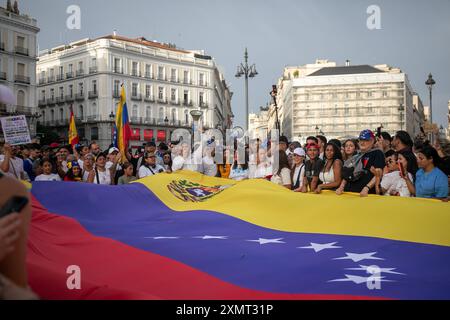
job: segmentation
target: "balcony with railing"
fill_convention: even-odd
[[[141,71],[136,69],[133,69],[131,73],[131,76],[137,77],[141,77]]]
[[[21,55],[28,56],[29,54],[29,50],[30,49],[19,46],[16,46],[15,49],[15,53]]]
[[[158,74],[158,75],[157,79],[163,81],[167,81],[167,77],[161,74]]]
[[[170,104],[172,105],[179,106],[180,105],[180,101],[176,99],[172,99],[171,101],[170,99]]]
[[[55,98],[53,97],[51,97],[46,100],[47,104],[47,105],[51,106],[49,105],[54,105],[56,102]]]
[[[136,101],[142,101],[142,95],[140,93],[136,93],[131,95],[131,100]]]
[[[76,76],[79,77],[84,75],[84,69],[78,69],[76,72]]]
[[[66,79],[69,79],[74,77],[74,76],[73,72],[67,72],[66,75]]]
[[[120,91],[118,90],[114,90],[112,93],[112,97],[117,99],[120,98]]]
[[[97,66],[93,66],[89,68],[89,73],[92,74],[97,73],[98,71],[98,70]]]
[[[123,69],[119,67],[114,67],[113,69],[113,73],[122,74],[123,74]]]
[[[165,98],[158,98],[158,103],[163,104],[167,104],[168,102],[169,101]]]
[[[204,102],[200,102],[199,104],[200,108],[208,108],[208,103]]]
[[[178,78],[176,77],[171,77],[170,80],[170,82],[177,83],[179,82]]]
[[[88,95],[89,99],[93,99],[98,98],[98,91],[94,90],[95,91],[89,91]]]
[[[15,78],[15,82],[17,83],[30,84],[30,77],[21,75],[16,75]]]
[[[183,100],[183,106],[191,106],[192,108],[193,104],[193,101],[191,100]]]
[[[65,97],[65,101],[68,102],[73,102],[74,100],[74,96],[72,95],[66,95]]]
[[[96,114],[97,115],[90,115],[86,117],[87,122],[95,122],[100,121],[101,118],[100,115]]]
[[[45,98],[43,99],[38,100],[38,106],[41,107],[46,105],[46,99]]]
[[[56,97],[56,103],[59,105],[66,103],[65,102],[64,96],[58,96],[60,97]]]
[[[50,76],[47,78],[47,82],[50,83],[56,82],[55,81],[55,77],[54,76]]]
[[[6,72],[0,72],[0,80],[7,80],[7,76]]]
[[[183,80],[183,84],[188,84],[192,85],[193,84],[192,80],[191,80],[187,78],[186,78],[184,79]]]
[[[145,78],[150,79],[154,79],[154,75],[155,74],[148,72],[145,73]]]
[[[75,100],[78,101],[84,101],[85,99],[85,97],[84,92],[78,92],[80,93],[76,93],[75,96]]]
[[[144,99],[145,102],[155,102],[155,97],[151,95],[149,96],[145,96]]]
[[[37,109],[28,107],[16,105],[10,105],[0,104],[0,114],[5,113],[11,115],[23,114],[28,115],[32,115],[36,113],[36,110]]]
[[[39,78],[38,83],[40,85],[42,85],[46,83],[46,79],[44,78]]]
[[[56,76],[56,81],[60,81],[64,80],[64,75],[63,74],[59,74],[57,75]]]
[[[0,51],[5,51],[5,43],[4,42],[0,42]]]

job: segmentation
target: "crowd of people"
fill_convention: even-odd
[[[309,192],[320,193],[324,190],[333,190],[339,195],[345,192],[354,192],[364,196],[374,194],[390,196],[417,197],[447,199],[449,194],[450,172],[450,143],[446,141],[439,141],[433,144],[423,139],[413,140],[406,131],[399,131],[392,137],[388,132],[378,132],[376,136],[371,130],[363,130],[357,139],[342,141],[334,139],[328,140],[322,135],[308,137],[303,147],[298,141],[290,142],[283,135],[279,139],[277,145],[271,145],[269,141],[264,143],[259,140],[253,140],[245,146],[244,152],[217,145],[213,137],[201,148],[192,148],[187,142],[159,143],[149,142],[132,154],[131,149],[123,156],[118,149],[112,146],[103,152],[95,141],[87,145],[66,146],[54,143],[48,146],[33,144],[18,147],[5,144],[0,148],[0,172],[20,180],[37,181],[63,181],[80,182],[107,185],[126,184],[144,177],[181,170],[190,170],[199,172],[205,175],[231,179],[239,181],[246,179],[266,179],[296,192]],[[221,152],[220,162],[216,154],[217,149]]]

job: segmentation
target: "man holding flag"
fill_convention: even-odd
[[[69,129],[68,138],[69,144],[73,147],[77,144],[79,143],[79,138],[76,127],[73,110],[72,105],[70,109],[71,113],[70,116]]]
[[[118,148],[122,156],[122,161],[126,161],[126,156],[128,149],[128,145],[131,134],[131,130],[129,124],[128,110],[127,109],[126,98],[124,85],[122,83],[121,88],[120,100],[119,102],[116,115],[116,119],[114,129],[114,147]]]

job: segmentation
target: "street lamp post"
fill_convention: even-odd
[[[192,136],[194,140],[192,141],[199,141],[199,136],[197,136],[201,133],[200,130],[201,130],[200,123],[200,118],[202,117],[203,113],[203,111],[199,110],[194,110],[190,111],[190,115],[191,115],[193,119],[192,130],[193,135]]]
[[[430,124],[434,123],[433,122],[432,115],[432,88],[435,83],[436,83],[434,79],[432,78],[432,74],[430,73],[426,82],[425,83],[428,87],[429,91],[429,95],[430,109]]]
[[[236,78],[240,78],[241,76],[245,76],[245,91],[246,113],[246,121],[245,126],[248,131],[249,106],[248,89],[248,78],[252,78],[256,76],[258,73],[256,70],[256,68],[255,64],[254,64],[250,66],[248,64],[248,52],[246,47],[244,57],[244,64],[241,63],[237,68]]]

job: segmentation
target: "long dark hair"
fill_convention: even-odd
[[[418,150],[418,153],[422,153],[427,159],[432,159],[435,167],[439,167],[441,164],[441,159],[438,154],[436,150],[436,149],[429,145],[425,145],[422,149]]]
[[[277,174],[280,175],[283,168],[287,168],[290,169],[289,164],[289,160],[287,156],[285,151],[279,150],[279,166]]]
[[[342,164],[343,161],[342,154],[337,145],[331,142],[328,142],[325,147],[324,150],[324,160],[322,163],[322,171],[325,172],[326,168],[326,164],[329,159],[326,158],[326,150],[328,146],[332,146],[334,152],[332,160],[332,164],[333,163],[335,162],[333,161],[340,160]]]

